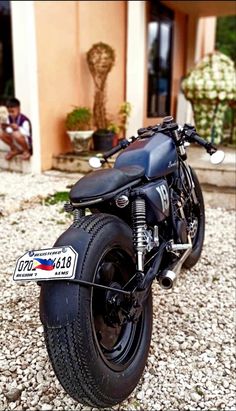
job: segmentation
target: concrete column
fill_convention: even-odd
[[[12,28],[13,46],[14,75],[15,91],[15,95],[21,102],[21,111],[28,116],[32,122],[33,136],[33,155],[30,160],[29,171],[36,173],[41,172],[41,158],[40,135],[39,110],[38,85],[38,78],[37,55],[36,44],[35,21],[34,1],[11,1]]]
[[[215,50],[215,46],[216,26],[216,17],[206,17],[199,20],[203,20],[203,32],[202,47],[202,51],[203,55],[201,57],[205,56],[206,54],[211,53]]]
[[[196,63],[205,55],[214,51],[215,47],[216,20],[216,17],[212,17],[200,18],[196,16],[189,16],[188,23],[188,35],[187,58],[187,71],[195,66]]]
[[[187,52],[186,65],[186,69],[187,73],[191,68],[193,68],[195,64],[195,59],[196,51],[195,53],[197,43],[198,23],[198,17],[189,14],[188,19],[188,29],[187,36],[188,40],[187,45]]]
[[[127,53],[126,76],[126,100],[132,104],[132,114],[128,125],[127,136],[135,134],[138,128],[143,127],[144,115],[145,68],[146,58],[145,54],[146,46],[145,48],[146,30],[146,1],[128,1],[127,8]]]

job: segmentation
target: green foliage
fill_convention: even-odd
[[[127,101],[124,101],[120,106],[119,112],[120,122],[120,129],[122,130],[126,130],[128,125],[128,120],[131,114],[132,108],[131,103]]]
[[[45,200],[45,205],[54,205],[59,203],[69,201],[68,192],[58,192],[52,195],[49,195]]]
[[[112,122],[111,121],[108,125],[107,130],[113,132],[115,134],[119,134],[120,130],[118,125],[116,123]]]
[[[204,396],[204,391],[200,388],[202,387],[196,386],[195,389],[196,393],[201,396]]]
[[[225,17],[221,17],[217,18],[216,37],[216,49],[220,51],[228,56],[236,63],[236,16],[227,16]],[[224,127],[225,143],[233,144],[235,147],[236,141],[236,113],[235,106],[227,109],[225,116],[224,123]],[[226,136],[229,135],[229,137]]]
[[[117,122],[114,120],[113,119],[108,122],[108,130],[113,132],[118,135],[122,133],[127,129],[128,125],[128,120],[131,114],[132,108],[131,102],[125,101],[120,105],[118,113],[118,122]]]
[[[87,107],[75,107],[71,112],[67,114],[66,121],[66,129],[70,131],[72,131],[83,130],[81,131],[89,130],[91,126],[92,113],[90,109]]]
[[[216,49],[220,51],[228,56],[235,62],[236,62],[236,16],[228,16],[224,17],[221,17],[217,18],[216,39]]]

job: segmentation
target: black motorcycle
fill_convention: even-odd
[[[52,249],[30,251],[18,260],[14,276],[15,281],[30,280],[37,281],[41,288],[40,299],[40,317],[44,327],[47,350],[56,375],[66,392],[73,398],[83,404],[98,407],[110,407],[121,402],[128,397],[140,379],[147,360],[152,330],[152,284],[155,279],[163,289],[171,289],[182,266],[189,269],[195,265],[200,257],[203,245],[205,227],[204,204],[201,188],[195,172],[187,163],[186,145],[193,142],[201,144],[212,157],[212,162],[219,163],[222,152],[217,152],[215,147],[198,136],[194,127],[188,124],[181,127],[174,122],[172,117],[165,117],[162,124],[137,130],[138,136],[124,140],[101,158],[93,158],[89,161],[95,168],[106,162],[108,158],[120,150],[113,167],[91,172],[76,183],[69,192],[70,202],[65,205],[66,211],[74,213],[74,222],[58,239]]]

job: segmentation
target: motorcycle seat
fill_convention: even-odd
[[[89,199],[103,195],[114,191],[128,184],[133,181],[137,180],[144,176],[145,172],[144,168],[139,166],[129,166],[118,169],[114,169],[116,168],[94,171],[86,175],[73,186],[70,192],[69,196],[72,203],[76,203],[82,200]]]

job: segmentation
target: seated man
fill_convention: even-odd
[[[20,112],[20,102],[17,98],[12,98],[7,101],[6,107],[7,106],[9,116],[7,122],[0,125],[0,139],[10,146],[10,150],[5,157],[7,160],[11,160],[15,155],[21,154],[21,158],[24,160],[28,160],[32,153],[32,129],[30,120],[26,116]]]

